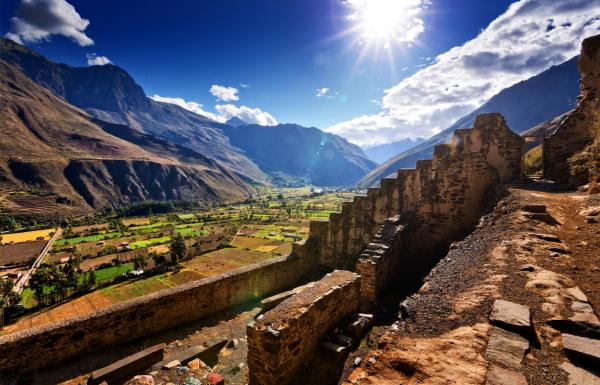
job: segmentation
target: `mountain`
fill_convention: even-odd
[[[567,117],[570,111],[546,121],[527,130],[521,133],[522,136],[544,136],[544,137],[548,136],[558,129],[563,120]]]
[[[577,56],[570,60],[552,67],[533,77],[505,89],[493,97],[479,108],[457,121],[453,125],[419,145],[395,156],[379,166],[360,180],[358,184],[363,187],[369,187],[377,184],[381,178],[394,174],[398,169],[414,167],[417,160],[424,159],[431,159],[434,145],[447,142],[456,129],[471,127],[476,116],[483,113],[497,112],[502,114],[513,131],[519,133],[569,111],[575,107],[577,97],[579,93],[579,74],[577,68]]]
[[[371,147],[367,148],[363,148],[363,150],[368,157],[372,160],[379,164],[384,162],[396,155],[400,153],[416,146],[422,143],[427,140],[424,138],[408,138],[402,140],[384,144],[378,145]]]
[[[225,124],[236,127],[241,126],[247,125],[250,124],[241,119],[237,117],[234,117],[225,122],[227,123]]]
[[[112,64],[102,66],[76,67],[55,63],[35,52],[10,40],[0,38],[0,57],[7,62],[21,69],[29,78],[63,98],[71,104],[84,110],[94,117],[106,122],[128,126],[190,148],[220,162],[234,171],[245,180],[261,183],[268,181],[266,175],[238,149],[232,146],[221,130],[222,125],[207,118],[174,105],[155,101],[147,97],[144,91],[126,71]]]
[[[244,198],[255,191],[229,169],[216,161],[188,148],[152,136],[123,125],[99,121],[31,80],[16,67],[0,59],[0,172],[0,210],[26,214],[50,215],[83,213],[111,204],[124,204],[148,199],[167,200],[197,200],[211,202]]]
[[[368,159],[359,147],[336,135],[327,133],[313,127],[309,128],[293,124],[282,124],[275,126],[246,125],[223,127],[224,132],[229,138],[232,144],[244,150],[247,155],[279,185],[295,185],[312,184],[322,186],[351,186],[367,173],[375,167],[375,163]]]

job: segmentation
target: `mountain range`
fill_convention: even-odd
[[[400,153],[410,149],[426,141],[426,138],[407,138],[402,140],[378,145],[366,148],[363,148],[363,150],[368,157],[372,160],[380,164],[386,161],[392,157]]]
[[[511,86],[501,91],[480,107],[457,121],[452,125],[426,141],[389,159],[370,172],[359,181],[358,185],[362,187],[376,186],[381,178],[394,174],[398,169],[414,167],[417,160],[432,158],[434,146],[448,141],[456,129],[471,127],[477,114],[492,112],[499,112],[504,116],[510,128],[515,132],[520,133],[554,118],[567,112],[574,108],[579,91],[579,74],[577,68],[577,56],[559,65],[554,66],[533,77]],[[527,99],[527,103],[522,102]]]
[[[7,39],[0,39],[0,53],[2,92],[3,132],[12,134],[3,136],[0,169],[4,192],[15,190],[50,192],[51,198],[43,200],[46,205],[53,199],[70,202],[74,208],[96,208],[111,204],[116,205],[148,199],[174,199],[216,201],[240,199],[252,194],[256,184],[289,183],[315,184],[323,186],[350,186],[376,166],[358,147],[337,136],[312,128],[290,125],[267,127],[248,125],[239,119],[223,124],[175,105],[152,100],[126,71],[115,65],[76,67],[52,62],[33,50]],[[1,207],[20,206],[13,202]],[[312,156],[312,161],[296,158]],[[268,132],[269,141],[262,134]]]

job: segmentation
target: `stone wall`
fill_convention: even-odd
[[[289,298],[247,326],[249,378],[250,385],[286,385],[302,365],[308,361],[323,336],[340,322],[344,317],[358,309],[360,302],[360,277],[354,273],[339,270],[325,276],[314,285]]]
[[[401,251],[404,239],[403,238],[405,227],[402,225],[400,216],[386,219],[374,239],[363,252],[360,257],[357,264],[357,272],[361,277],[361,296],[368,301],[375,303],[381,295],[390,285],[395,277],[399,275],[401,268]]]
[[[572,178],[572,171],[569,159],[584,149],[594,141],[594,137],[600,134],[599,129],[600,113],[598,99],[598,90],[600,90],[600,35],[583,40],[582,49],[578,64],[579,71],[581,75],[580,86],[581,90],[576,109],[569,114],[554,133],[544,140],[543,162],[544,166],[544,178],[555,181],[560,184],[572,184],[577,185],[586,183],[586,180],[578,180],[578,178]]]
[[[396,177],[381,179],[380,188],[369,188],[366,196],[356,196],[352,202],[344,202],[341,213],[332,214],[327,222],[311,222],[307,245],[311,245],[318,254],[317,263],[334,268],[343,268],[354,270],[360,255],[367,245],[372,242],[375,235],[387,218],[399,215],[412,227],[408,241],[409,251],[402,251],[415,257],[433,253],[442,245],[446,245],[462,237],[475,226],[481,214],[481,210],[490,191],[500,184],[513,181],[521,176],[522,139],[508,128],[501,114],[485,114],[477,117],[472,129],[456,130],[451,143],[436,146],[432,160],[418,161],[415,169],[400,169]]]
[[[125,342],[182,324],[229,308],[235,305],[262,298],[268,295],[290,289],[310,267],[312,263],[298,256],[302,252],[297,252],[290,256],[279,258],[232,271],[221,275],[204,279],[111,306],[89,316],[71,319],[61,322],[0,337],[0,372],[6,373],[23,370],[29,371],[59,363],[84,352]]]

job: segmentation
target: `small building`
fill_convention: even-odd
[[[269,236],[277,236],[278,234],[279,233],[273,232],[269,232]]]
[[[120,243],[120,246],[123,247],[129,246],[131,244],[127,241],[124,241]]]
[[[59,262],[60,264],[64,264],[68,262],[69,261],[71,257],[62,257],[64,258],[60,258]]]

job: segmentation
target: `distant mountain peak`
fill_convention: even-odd
[[[236,116],[235,116],[224,123],[235,127],[241,126],[248,125],[251,124],[243,120]]]

